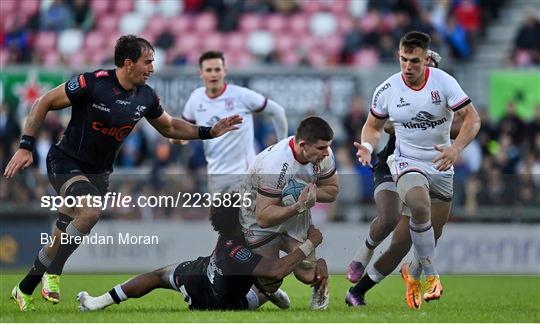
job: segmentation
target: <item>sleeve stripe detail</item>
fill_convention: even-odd
[[[464,103],[468,101],[469,102],[470,102],[470,98],[468,97],[466,97],[464,98],[457,103],[451,107],[451,111],[452,110],[456,109]]]
[[[370,111],[373,116],[378,119],[385,119],[389,117],[389,115],[387,114],[385,115],[375,112],[373,108],[371,108]]]
[[[266,191],[260,188],[256,191],[260,194],[267,197],[274,198],[279,198],[281,197],[281,193],[272,192]],[[267,188],[266,190],[268,190]]]
[[[266,108],[268,101],[268,100],[265,96],[263,104],[262,103],[261,107],[254,111],[257,113],[261,112]]]
[[[184,120],[193,124],[197,123],[195,122],[197,121],[189,119],[184,116],[182,116],[182,120],[183,118]]]
[[[469,99],[468,97],[466,98],[452,108],[451,109],[453,112],[457,111],[471,103],[470,97]]]
[[[334,168],[329,172],[320,176],[319,179],[320,180],[328,179],[329,178],[333,176],[336,172],[336,168]]]

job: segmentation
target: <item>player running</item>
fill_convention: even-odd
[[[434,262],[435,236],[431,220],[431,210],[445,220],[449,214],[452,196],[453,164],[461,152],[472,140],[478,131],[480,126],[478,115],[474,107],[455,79],[441,70],[427,67],[429,60],[427,51],[430,41],[429,35],[419,32],[409,32],[401,39],[399,51],[401,71],[383,82],[375,91],[370,115],[362,131],[362,144],[354,143],[358,150],[357,156],[364,165],[370,165],[372,149],[378,142],[385,121],[389,116],[394,125],[396,134],[396,147],[393,155],[388,158],[389,169],[397,183],[397,193],[411,214],[408,226],[415,254],[421,264],[421,269],[426,275],[426,288],[423,298],[427,301],[440,298],[442,287]],[[407,301],[409,308],[419,308],[421,303],[420,291],[421,285],[418,277],[406,277],[408,284]],[[453,144],[450,141],[450,127],[455,112],[463,121],[459,134]],[[354,305],[363,303],[363,297],[352,287],[347,296],[347,302]]]
[[[377,163],[373,166],[374,192],[374,198],[378,214],[371,223],[369,231],[364,243],[357,251],[353,259],[348,267],[347,278],[351,283],[358,283],[371,259],[376,248],[395,228],[402,214],[402,204],[397,193],[397,189],[388,166],[387,161],[388,157],[393,154],[395,147],[395,133],[391,122],[387,121],[384,128],[390,135],[384,148],[377,153]],[[429,62],[429,66],[437,68],[442,57],[436,52],[428,49]]]
[[[241,86],[226,84],[225,79],[227,72],[223,53],[218,51],[209,51],[202,54],[199,59],[200,76],[204,82],[204,86],[193,91],[183,110],[182,117],[192,123],[210,126],[222,118],[231,114],[236,114],[242,116],[244,120],[239,129],[224,136],[204,142],[204,153],[208,163],[207,170],[209,178],[209,191],[214,192],[224,192],[233,190],[243,179],[255,159],[254,126],[253,113],[262,113],[271,116],[278,140],[284,139],[287,135],[288,129],[285,109],[274,101],[266,98],[257,92]]]
[[[308,117],[301,121],[295,135],[281,141],[258,154],[252,167],[244,188],[245,192],[255,198],[251,206],[242,206],[241,223],[244,229],[244,235],[250,248],[257,253],[275,260],[279,259],[279,250],[290,253],[300,246],[305,239],[311,222],[310,208],[317,202],[329,203],[336,199],[339,189],[339,183],[332,151],[330,147],[333,137],[333,131],[326,121],[318,117]],[[322,268],[326,271],[326,263],[323,258],[317,260],[314,252],[309,254],[307,260],[294,270],[295,277],[302,282],[314,286],[310,307],[314,309],[327,309],[329,301],[328,285],[315,277],[316,269]],[[270,292],[278,288],[280,283],[270,286],[263,279],[261,283]],[[284,189],[298,190],[291,201],[290,195],[284,196]]]
[[[19,149],[6,167],[4,175],[8,178],[13,177],[16,172],[31,165],[35,138],[47,112],[72,106],[72,116],[60,142],[51,146],[47,159],[48,177],[59,196],[103,196],[107,191],[110,174],[113,170],[113,164],[122,143],[138,121],[144,117],[165,137],[180,139],[209,139],[220,136],[231,130],[237,129],[243,118],[237,115],[222,119],[211,127],[193,125],[181,119],[174,119],[164,111],[154,90],[145,83],[153,71],[154,49],[147,40],[133,35],[121,36],[116,43],[114,57],[116,69],[83,73],[49,91],[35,102],[27,118]],[[100,217],[101,211],[99,207],[92,206],[87,203],[94,200],[90,197],[82,207],[61,207],[53,234],[56,242],[60,242],[61,233],[68,238],[69,243],[47,245],[40,250],[31,269],[22,281],[13,288],[12,296],[22,311],[35,310],[32,293],[41,280],[43,298],[57,304],[60,299],[60,278],[65,262],[76,249],[83,236],[87,236]]]
[[[296,266],[322,242],[322,234],[311,225],[307,232],[307,239],[296,249],[287,255],[276,260],[262,256],[253,252],[245,243],[239,222],[239,208],[233,207],[220,207],[210,209],[210,222],[219,235],[216,247],[210,256],[175,264],[147,273],[139,275],[120,285],[116,286],[106,293],[94,298],[84,291],[78,294],[79,306],[80,311],[99,310],[113,304],[117,304],[130,298],[138,298],[144,296],[157,288],[173,289],[181,292],[190,310],[236,310],[255,309],[259,307],[269,299],[279,307],[284,309],[289,307],[290,303],[288,296],[280,290],[271,295],[265,294],[254,287],[255,276],[267,278],[271,280],[281,280],[294,270]],[[321,272],[317,274],[321,281],[326,282],[328,275]]]

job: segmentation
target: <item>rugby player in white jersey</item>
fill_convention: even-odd
[[[480,120],[474,107],[455,79],[440,69],[428,67],[429,59],[428,50],[430,43],[429,35],[419,32],[409,32],[400,40],[399,53],[401,72],[395,74],[382,83],[375,91],[370,115],[362,131],[362,143],[354,143],[359,161],[365,165],[370,165],[373,148],[377,145],[385,122],[388,117],[394,125],[396,136],[396,147],[393,155],[388,158],[389,167],[396,182],[399,196],[410,211],[409,230],[415,254],[421,264],[421,269],[426,276],[425,293],[421,296],[420,277],[405,275],[407,286],[407,303],[410,308],[419,309],[423,298],[426,302],[440,298],[443,289],[435,265],[435,237],[431,219],[431,213],[437,214],[437,219],[447,219],[450,210],[452,195],[453,165],[460,153],[475,137],[480,127]],[[450,137],[450,129],[455,112],[463,122],[456,140],[451,144]],[[346,298],[355,305],[354,301],[357,297],[353,287]]]
[[[211,192],[225,192],[235,190],[235,184],[240,184],[255,159],[256,154],[255,149],[253,113],[263,113],[269,115],[272,119],[278,141],[284,139],[287,135],[288,129],[286,116],[284,108],[275,102],[252,90],[225,82],[226,72],[225,63],[223,53],[218,51],[207,51],[200,56],[199,60],[200,76],[204,82],[204,86],[193,91],[185,105],[182,116],[186,120],[194,124],[207,125],[211,126],[221,119],[233,114],[237,114],[243,117],[243,122],[237,130],[219,138],[213,139],[204,144],[204,152],[208,164],[207,171],[209,178],[209,188]]]
[[[279,258],[279,250],[290,253],[297,248],[313,250],[304,243],[311,220],[310,209],[316,202],[329,203],[335,200],[339,191],[339,183],[333,154],[330,147],[333,137],[333,131],[326,121],[318,117],[306,117],[299,125],[295,135],[282,140],[258,154],[252,167],[243,189],[245,194],[250,194],[254,199],[250,205],[246,204],[242,206],[240,221],[244,229],[244,235],[249,246],[254,252],[276,260]],[[314,250],[305,261],[294,270],[295,277],[302,282],[313,286],[310,309],[324,309],[328,308],[329,296],[327,282],[328,274],[325,259],[316,259]],[[289,187],[290,183],[306,185],[294,202],[285,203],[282,199],[283,189]],[[259,281],[263,289],[269,292],[278,288],[280,281],[271,287],[267,282]]]

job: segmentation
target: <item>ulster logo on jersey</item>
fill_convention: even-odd
[[[438,90],[434,90],[436,91],[431,91],[431,95],[432,103],[438,105],[440,105],[441,101],[440,95]]]

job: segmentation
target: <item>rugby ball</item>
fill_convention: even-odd
[[[281,195],[281,202],[282,206],[289,206],[295,204],[298,200],[299,196],[304,189],[306,185],[306,183],[301,182],[295,179],[290,179],[287,184],[283,189]]]

